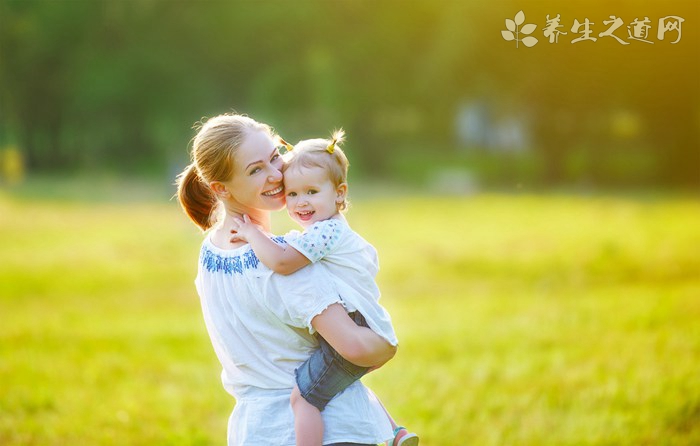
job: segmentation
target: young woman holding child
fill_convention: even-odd
[[[374,312],[349,298],[323,262],[310,262],[280,274],[265,265],[264,254],[257,253],[243,239],[243,231],[266,233],[270,232],[270,212],[281,209],[290,198],[283,185],[283,161],[276,146],[276,137],[269,126],[242,115],[219,115],[203,124],[193,142],[192,162],[178,178],[178,198],[187,215],[203,230],[209,230],[201,248],[196,283],[207,328],[215,351],[223,367],[222,380],[227,391],[235,397],[236,405],[229,420],[228,445],[295,445],[295,417],[290,401],[297,407],[324,410],[307,416],[302,409],[297,415],[297,421],[311,420],[316,429],[320,421],[322,441],[313,428],[296,436],[296,444],[373,445],[385,441],[408,446],[414,438],[401,427],[392,435],[393,424],[372,392],[357,380],[368,368],[380,366],[396,354],[396,341],[386,312],[379,312],[382,329],[375,327]],[[312,406],[303,406],[313,394],[301,377],[304,373],[310,380],[319,378],[313,373],[314,357],[322,359],[333,355],[345,370],[353,368],[353,378],[334,385],[322,384],[330,389],[323,402]],[[292,393],[296,383],[308,394]],[[369,315],[368,327],[355,324]],[[287,245],[284,238],[276,237],[274,244]],[[300,221],[308,221],[308,213],[300,213]],[[238,231],[239,236],[231,238],[232,231]],[[214,211],[221,211],[217,222]],[[324,343],[319,351],[319,336]],[[349,317],[346,307],[354,312]]]

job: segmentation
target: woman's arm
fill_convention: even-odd
[[[311,323],[314,328],[339,354],[352,363],[364,367],[375,367],[384,364],[394,356],[398,347],[392,345],[368,328],[359,326],[350,318],[342,305],[337,303],[331,305],[312,319]]]
[[[251,246],[256,255],[262,262],[266,266],[275,272],[280,274],[287,275],[297,271],[310,263],[309,259],[295,249],[287,245],[283,246],[276,243],[265,234],[258,226],[251,222],[248,216],[244,215],[244,220],[236,219],[237,227],[234,234],[231,239],[232,242],[242,240],[248,242]]]

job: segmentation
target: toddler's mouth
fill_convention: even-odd
[[[315,212],[316,211],[300,211],[296,212],[297,217],[302,221],[309,221],[312,217]]]

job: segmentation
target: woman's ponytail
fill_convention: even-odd
[[[204,184],[198,174],[194,163],[190,163],[185,169],[177,178],[177,194],[179,202],[185,212],[194,223],[204,231],[208,230],[212,225],[212,213],[217,204],[217,200],[208,185]]]

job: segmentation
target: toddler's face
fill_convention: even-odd
[[[291,218],[305,228],[316,222],[330,218],[338,212],[337,200],[344,198],[345,192],[345,185],[336,188],[329,178],[325,170],[319,167],[308,167],[296,166],[287,170],[284,175],[284,180],[287,210]]]

